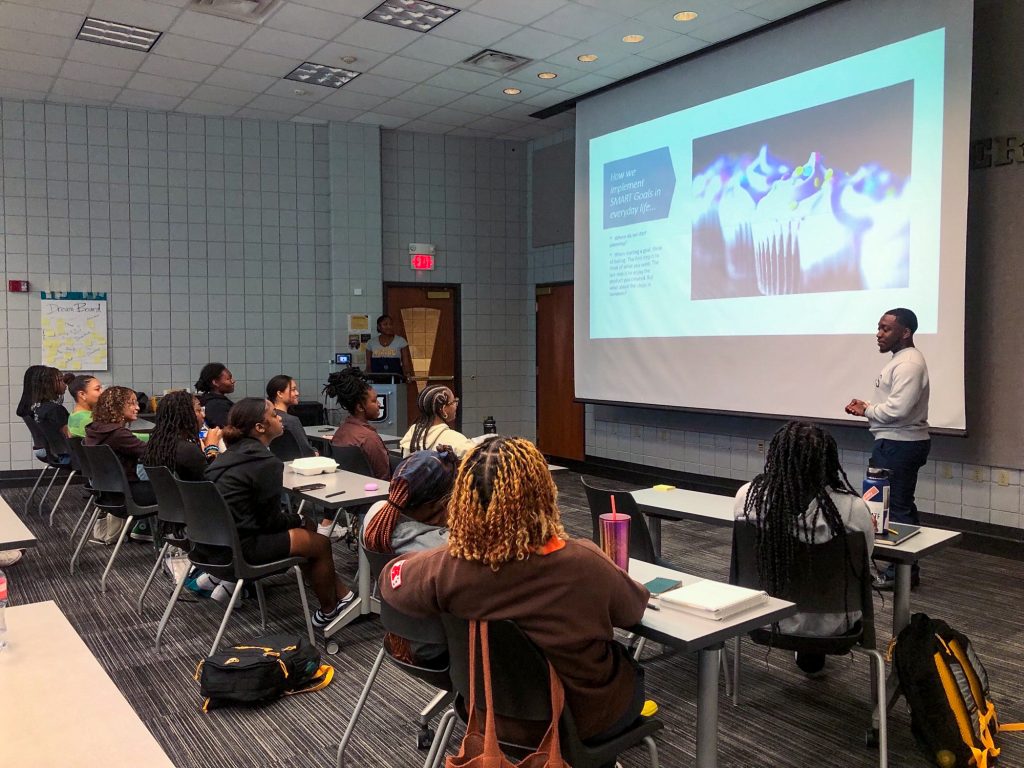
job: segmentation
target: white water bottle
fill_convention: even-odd
[[[7,580],[2,570],[0,570],[0,653],[7,647],[7,631],[5,615],[5,609],[7,604],[8,598]]]

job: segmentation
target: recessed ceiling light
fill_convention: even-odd
[[[284,78],[306,84],[313,84],[333,88],[339,88],[361,74],[350,70],[309,62],[303,63]]]
[[[555,79],[557,76],[557,74],[552,72],[542,72],[538,73],[537,77],[541,79],[548,80]]]
[[[513,87],[505,88],[502,92],[507,95],[513,96],[521,94],[521,89]]]
[[[693,11],[682,11],[674,14],[673,19],[681,22],[692,21],[698,17],[698,13]]]
[[[387,0],[363,17],[364,19],[394,26],[422,33],[426,33],[444,21],[458,13],[458,9],[419,0]]]
[[[594,54],[584,54],[577,57],[578,61],[585,63],[589,63],[597,60],[598,56]]]
[[[353,64],[358,60],[356,56],[349,55],[341,57],[341,61],[347,64]]]
[[[639,43],[644,40],[644,36],[640,34],[631,34],[623,37],[622,41],[626,43]]]
[[[145,52],[149,52],[153,46],[161,36],[161,32],[124,24],[87,17],[83,23],[76,37],[80,40]]]

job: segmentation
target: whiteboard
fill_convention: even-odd
[[[41,292],[42,364],[64,370],[108,371],[107,293],[59,292]]]

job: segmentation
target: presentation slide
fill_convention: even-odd
[[[577,394],[581,399],[743,413],[845,420],[842,407],[852,396],[870,400],[873,379],[885,361],[871,356],[873,328],[886,308],[909,307],[919,318],[918,340],[931,369],[933,427],[963,431],[963,332],[968,133],[970,94],[971,4],[952,0],[864,0],[842,3],[580,103],[577,122],[576,333]],[[624,387],[608,374],[624,365],[643,379]],[[793,386],[794,377],[824,385],[815,391]],[[793,356],[794,345],[802,346],[811,358]]]

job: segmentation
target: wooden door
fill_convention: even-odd
[[[579,461],[584,460],[584,406],[575,400],[574,380],[573,305],[573,286],[569,284],[537,286],[536,307],[536,356],[537,360],[536,387],[537,445],[544,454]]]
[[[416,400],[421,390],[429,384],[443,384],[450,387],[460,397],[461,388],[458,376],[459,364],[458,314],[459,300],[458,287],[396,284],[385,284],[385,312],[393,318],[397,335],[403,336],[409,343],[414,375],[408,383],[408,425],[414,423],[419,416]],[[461,430],[461,408],[454,427]]]

